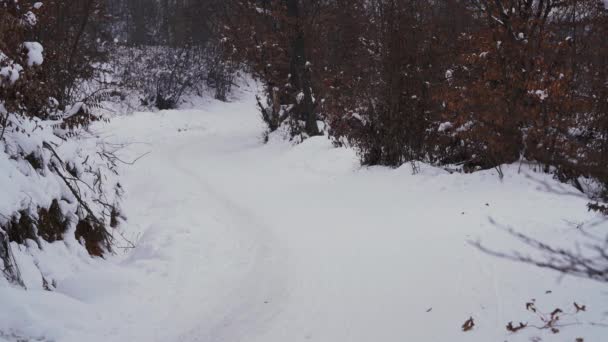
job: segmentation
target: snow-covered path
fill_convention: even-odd
[[[502,183],[492,171],[468,175],[452,175],[423,165],[416,176],[408,165],[396,170],[381,168],[361,169],[352,150],[333,148],[326,138],[318,137],[295,147],[278,139],[262,144],[263,127],[256,114],[252,94],[246,93],[243,100],[228,104],[210,102],[204,109],[140,113],[115,119],[97,130],[112,141],[131,143],[123,158],[132,158],[150,152],[133,166],[124,169],[126,229],[137,247],[107,262],[95,261],[92,266],[59,281],[56,293],[35,293],[41,304],[28,304],[26,316],[35,327],[23,328],[35,336],[45,336],[58,341],[137,341],[270,342],[321,341],[325,342],[456,341],[527,341],[534,335],[550,341],[572,341],[579,336],[588,341],[603,341],[608,335],[606,328],[589,326],[587,322],[606,323],[604,285],[569,277],[559,280],[557,274],[483,255],[468,243],[479,238],[488,245],[507,250],[521,247],[492,224],[488,218],[529,233],[567,242],[578,235],[570,223],[590,222],[594,216],[586,212],[584,199],[557,195],[536,189],[539,183],[508,167]],[[557,336],[534,328],[517,335],[509,335],[504,327],[510,320],[542,325],[524,306],[532,297],[544,312],[559,307],[570,312],[573,300],[588,305],[588,312],[566,320],[583,324],[565,328]],[[471,316],[476,325],[472,332],[461,332],[460,325]],[[57,317],[47,303],[62,303],[62,314]],[[555,185],[547,176],[532,175]]]

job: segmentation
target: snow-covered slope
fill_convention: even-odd
[[[123,156],[126,161],[148,153],[134,165],[123,169],[125,194],[123,208],[128,217],[127,236],[136,246],[106,261],[96,260],[57,277],[57,291],[51,292],[0,287],[0,336],[12,341],[11,335],[59,341],[258,341],[269,342],[322,341],[326,342],[417,341],[528,341],[536,335],[547,341],[572,341],[581,336],[587,341],[604,341],[608,336],[608,329],[588,323],[606,323],[606,286],[499,259],[481,253],[468,243],[479,239],[486,245],[506,251],[523,248],[489,220],[559,243],[570,243],[579,236],[575,224],[595,222],[596,217],[586,211],[586,200],[577,197],[557,195],[543,186],[561,187],[547,176],[507,166],[503,182],[491,171],[463,175],[449,173],[422,165],[419,173],[413,176],[410,165],[394,170],[383,168],[360,168],[353,150],[333,148],[327,138],[317,137],[295,146],[276,138],[262,144],[263,126],[257,115],[252,93],[245,91],[241,100],[228,104],[211,102],[198,109],[133,114],[96,126],[98,133],[117,142],[132,143]],[[532,328],[512,336],[504,327],[510,321],[543,325],[524,305],[534,299],[538,308],[548,312],[558,307],[571,312],[574,301],[587,305],[587,311],[573,317],[564,317],[564,323],[576,323],[557,334]],[[462,332],[460,326],[471,316],[476,324],[471,332]],[[607,229],[608,224],[599,224],[596,229]]]
[[[115,169],[107,158],[101,157],[105,153],[109,156],[115,147],[105,145],[104,141],[85,131],[73,131],[70,139],[65,139],[64,134],[69,134],[55,121],[43,121],[35,118],[25,120],[11,114],[10,123],[0,144],[0,286],[8,286],[8,279],[13,284],[18,284],[28,289],[52,288],[57,278],[63,277],[74,269],[78,269],[81,262],[87,264],[91,262],[87,250],[76,237],[79,233],[78,224],[91,219],[93,214],[103,224],[110,226],[112,209],[119,213],[120,190]],[[47,243],[61,239],[59,243]],[[84,210],[81,201],[89,210]]]

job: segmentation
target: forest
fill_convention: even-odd
[[[466,244],[466,261],[486,258],[513,277],[503,281],[492,271],[492,282],[503,284],[535,270],[605,285],[608,281],[608,83],[608,0],[0,0],[0,271],[0,306],[20,296],[9,290],[38,288],[71,296],[76,285],[62,287],[62,280],[75,278],[99,260],[114,263],[118,255],[152,253],[161,235],[146,237],[155,225],[143,216],[175,226],[195,212],[225,212],[228,227],[254,225],[255,231],[289,250],[305,251],[302,240],[324,246],[312,232],[297,242],[282,236],[281,225],[330,233],[358,217],[383,235],[382,229],[408,223],[477,228],[454,238]],[[513,322],[500,322],[511,336],[536,330],[554,335],[571,325],[606,327],[605,315],[586,325],[575,318],[587,308],[574,301],[573,313],[559,307],[551,313],[542,313],[534,299],[524,305],[531,318],[512,317]],[[0,341],[78,341],[86,336],[53,328],[38,330],[0,322]],[[225,323],[204,330],[205,341],[261,341],[298,340],[277,330],[248,339],[250,331],[260,328],[256,320],[248,329]],[[443,238],[403,229],[408,238],[397,254],[405,261],[424,255],[428,261],[421,274],[427,275]],[[476,332],[479,313],[471,308],[449,324],[458,326],[470,315],[458,333]],[[320,341],[346,341],[385,336],[387,342],[403,335],[335,335],[330,327]],[[492,200],[503,204],[498,212],[478,212],[474,221],[454,224],[472,211],[466,204],[473,200],[494,211]],[[202,206],[184,213],[178,208],[194,190],[203,192],[190,200]],[[251,256],[272,261],[276,250],[261,242],[250,250],[269,250],[273,256]],[[468,281],[487,280],[484,265],[479,272],[469,271]],[[417,251],[416,237],[432,248],[408,255],[406,246]],[[372,261],[398,236],[368,252]],[[565,284],[571,303],[584,289]],[[515,296],[496,294],[525,304],[524,286]],[[195,341],[179,332],[163,340]],[[483,333],[476,340],[487,342],[503,336]],[[400,184],[394,174],[406,168],[409,177]],[[358,240],[357,229],[334,234]],[[345,256],[349,243],[325,257]],[[424,342],[440,335],[404,335]],[[171,203],[144,210],[162,198],[172,198]],[[279,315],[254,307],[250,315]],[[393,205],[409,215],[419,207],[419,216],[399,216]],[[393,182],[404,194],[397,196],[385,182]],[[450,216],[453,211],[458,216],[435,223],[434,216]],[[140,332],[132,341],[156,340]],[[467,306],[453,295],[445,303]],[[229,239],[221,233],[197,239]],[[90,328],[89,335],[102,340],[102,332]],[[9,310],[0,309],[0,321],[10,318]],[[285,292],[306,296],[285,284]],[[109,337],[112,341],[126,340],[128,334]],[[194,249],[178,258],[195,258]],[[587,341],[581,337],[568,335],[569,341]],[[608,336],[606,328],[590,336]],[[182,140],[200,130],[198,139]],[[278,263],[264,264],[271,270],[283,265]],[[478,228],[492,225],[494,234]],[[172,232],[166,242],[181,239]],[[293,263],[306,269],[315,263]],[[293,308],[307,308],[305,299]],[[226,278],[229,271],[215,264]],[[306,339],[314,339],[315,333],[304,333]],[[242,282],[255,289],[254,280]],[[187,179],[197,185],[182,186]],[[165,171],[165,163],[177,168]],[[251,306],[247,299],[237,305]]]
[[[466,172],[497,167],[523,160],[535,162],[564,182],[572,182],[580,191],[586,191],[579,177],[593,178],[604,187],[608,181],[604,166],[608,159],[606,82],[607,72],[606,47],[607,13],[602,0],[498,0],[289,1],[159,1],[81,0],[77,1],[49,1],[43,6],[4,2],[2,40],[5,68],[24,59],[21,40],[35,40],[45,46],[45,67],[24,71],[29,75],[10,87],[2,87],[5,107],[28,116],[46,117],[76,103],[98,102],[103,98],[124,96],[129,90],[138,92],[140,104],[161,109],[175,108],[184,94],[201,91],[201,83],[213,89],[215,98],[226,100],[236,73],[247,72],[264,84],[264,99],[260,98],[259,109],[271,132],[285,125],[294,139],[321,134],[317,120],[327,124],[327,133],[336,143],[356,147],[363,164],[395,166],[421,160],[437,165],[457,166]],[[35,26],[22,22],[35,12]],[[600,198],[606,189],[596,189]]]

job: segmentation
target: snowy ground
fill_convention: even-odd
[[[450,341],[528,341],[537,336],[543,341],[608,340],[608,329],[590,323],[608,323],[606,285],[568,277],[487,256],[468,244],[480,238],[486,245],[509,251],[521,247],[489,220],[560,243],[571,243],[577,236],[575,224],[594,222],[595,217],[587,212],[584,199],[556,194],[541,187],[540,179],[557,188],[551,178],[509,167],[502,183],[492,171],[464,175],[448,173],[422,165],[420,174],[412,175],[410,165],[394,170],[383,168],[360,168],[352,150],[333,148],[325,137],[313,138],[296,147],[278,139],[262,144],[263,127],[257,115],[252,94],[244,92],[243,99],[230,104],[211,102],[199,109],[130,114],[94,128],[108,140],[131,143],[123,158],[132,159],[149,152],[133,166],[124,168],[126,229],[136,246],[106,261],[79,259],[59,278],[55,292],[0,287],[0,329],[7,340],[9,335],[40,338],[52,341],[217,341],[278,342],[315,341],[333,342]],[[510,321],[543,325],[524,305],[534,298],[538,308],[547,312],[559,307],[572,312],[574,301],[587,305],[587,312],[563,320],[574,325],[562,328],[558,335],[533,328],[512,336],[504,327]],[[459,327],[471,316],[475,321],[474,330],[464,333]]]

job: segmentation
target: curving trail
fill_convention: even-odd
[[[333,148],[328,140],[320,136],[295,147],[274,138],[267,145],[261,143],[263,127],[258,119],[252,93],[244,92],[241,100],[228,104],[209,102],[202,109],[140,113],[116,119],[97,128],[110,141],[131,143],[122,156],[128,160],[150,151],[132,167],[124,168],[125,210],[129,217],[125,230],[137,246],[125,254],[61,280],[56,295],[68,297],[75,309],[55,321],[63,327],[54,337],[57,341],[295,342],[300,341],[348,342],[459,341],[526,341],[535,336],[551,338],[548,332],[535,330],[508,336],[504,327],[508,321],[535,321],[523,306],[531,297],[548,310],[556,306],[568,307],[574,300],[588,304],[590,310],[579,321],[604,321],[602,285],[567,277],[558,284],[556,274],[486,256],[467,243],[479,238],[491,245],[508,250],[521,247],[489,223],[488,218],[563,242],[576,237],[564,225],[565,220],[585,222],[591,220],[583,200],[558,196],[537,190],[534,181],[508,167],[502,184],[491,171],[470,175],[451,175],[424,165],[419,174],[413,176],[408,165],[394,171],[382,168],[361,169],[352,150]],[[599,341],[608,331],[583,325],[562,330],[560,341],[573,341],[582,334],[586,341]],[[472,315],[477,327],[470,333],[460,332],[460,325]]]

